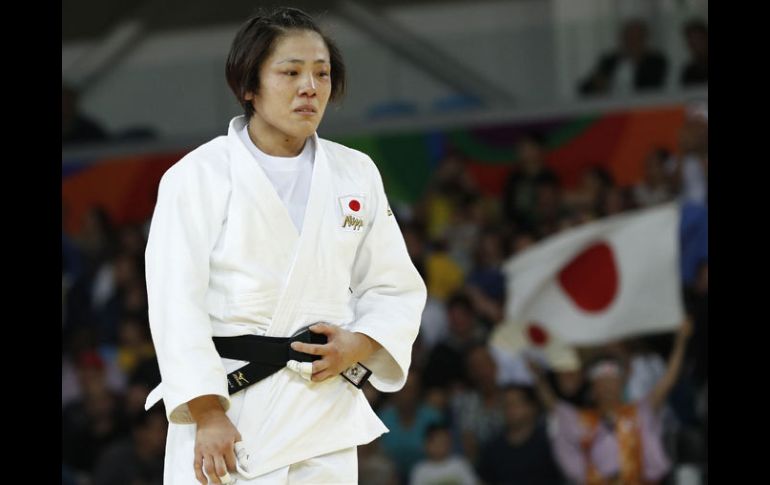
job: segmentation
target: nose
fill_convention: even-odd
[[[301,95],[314,96],[316,93],[316,86],[313,73],[311,72],[302,84],[299,94]]]

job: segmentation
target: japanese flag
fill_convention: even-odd
[[[349,215],[353,216],[360,217],[363,212],[365,200],[364,196],[360,195],[347,195],[339,198],[341,208],[343,215]]]
[[[675,330],[683,319],[680,283],[678,239],[679,207],[675,202],[616,216],[566,231],[550,238],[514,257],[503,265],[507,281],[506,316],[507,325],[517,325],[516,332],[525,337],[530,344],[547,346],[550,340],[575,345],[594,345],[634,335]]]

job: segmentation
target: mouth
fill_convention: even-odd
[[[293,112],[296,113],[306,115],[313,115],[317,113],[317,112],[316,108],[311,105],[303,105],[294,109]]]

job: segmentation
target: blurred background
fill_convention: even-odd
[[[391,432],[358,451],[361,484],[428,484],[431,470],[457,466],[452,483],[568,484],[572,482],[553,448],[558,429],[535,389],[536,378],[519,353],[503,352],[488,345],[494,330],[504,323],[508,291],[504,263],[577,227],[631,211],[676,201],[682,209],[679,237],[681,300],[694,328],[676,382],[667,398],[658,432],[670,463],[661,484],[707,484],[708,127],[707,0],[510,0],[506,1],[370,0],[264,2],[181,0],[64,0],[62,10],[62,484],[161,484],[166,425],[162,404],[144,413],[144,398],[160,379],[148,328],[143,254],[160,176],[192,148],[226,132],[227,122],[241,112],[224,79],[224,62],[234,33],[257,6],[290,5],[311,12],[340,46],[348,68],[348,95],[328,108],[318,135],[364,151],[376,161],[412,258],[430,291],[407,386],[396,394],[381,394],[369,386],[366,395]],[[544,365],[544,376],[560,399],[582,408],[592,406],[592,382],[584,371],[595,355],[613,355],[624,367],[624,397],[630,402],[650,391],[665,376],[676,341],[673,333],[648,332],[594,345],[570,346],[579,363],[570,367]]]

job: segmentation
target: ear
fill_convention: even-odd
[[[244,99],[247,101],[252,101],[254,98],[254,93],[250,91],[245,94]]]

